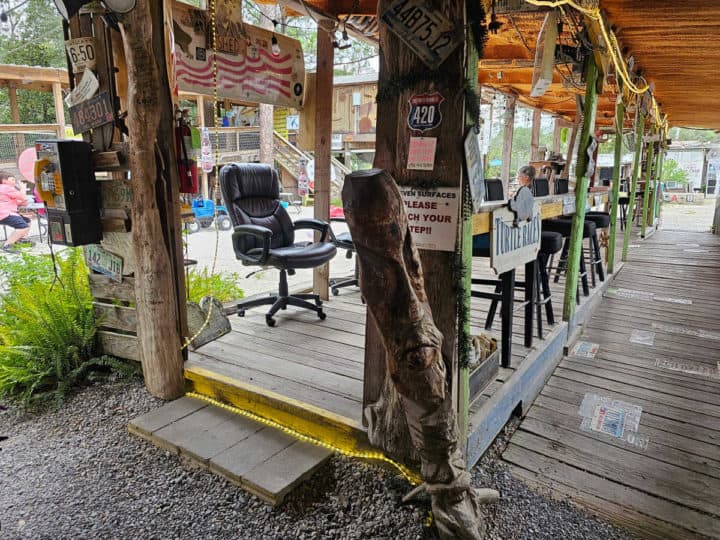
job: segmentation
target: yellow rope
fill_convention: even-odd
[[[382,453],[377,451],[360,451],[348,448],[343,448],[332,444],[315,437],[308,436],[275,421],[268,419],[257,414],[219,401],[204,395],[194,392],[188,392],[186,396],[201,400],[233,413],[240,415],[267,426],[275,428],[296,439],[305,442],[339,453],[348,457],[373,460],[387,463],[395,467],[400,474],[410,483],[414,485],[418,485],[422,482],[421,478],[415,473],[399,462],[393,460]]]
[[[636,94],[643,94],[651,88],[648,83],[643,87],[639,87],[632,81],[625,62],[622,58],[622,52],[615,35],[612,31],[607,29],[599,8],[587,8],[578,4],[573,0],[524,0],[527,2],[534,5],[553,8],[564,5],[568,5],[579,11],[589,18],[598,22],[600,30],[604,39],[608,46],[608,50],[617,74],[620,76],[627,89]],[[656,124],[660,126],[664,125],[654,96],[651,96],[652,100],[652,106]],[[665,118],[664,122],[668,122]]]

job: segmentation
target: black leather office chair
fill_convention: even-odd
[[[550,190],[549,185],[549,181],[547,177],[542,176],[534,179],[532,185],[532,191],[534,197],[541,197],[549,195]]]
[[[569,178],[557,178],[554,180],[555,184],[555,194],[564,194],[569,192]]]
[[[503,186],[501,179],[497,178],[489,178],[485,179],[486,193],[485,201],[500,201],[505,200],[505,196]]]
[[[266,316],[267,326],[274,326],[276,322],[272,315],[290,305],[315,311],[320,319],[326,318],[319,295],[311,294],[288,295],[287,274],[293,275],[296,269],[317,267],[327,262],[336,255],[336,246],[326,242],[330,224],[314,219],[300,219],[293,223],[280,201],[280,184],[276,170],[267,165],[242,163],[224,165],[220,173],[220,184],[224,202],[234,226],[232,241],[236,257],[246,265],[276,268],[280,270],[279,294],[238,302],[238,316],[244,316],[246,309],[261,305],[272,305]],[[321,232],[320,242],[294,244],[294,230],[310,228]]]

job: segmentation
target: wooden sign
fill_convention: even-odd
[[[478,135],[474,129],[470,129],[465,137],[464,144],[465,159],[468,177],[471,190],[473,209],[473,213],[479,213],[481,206],[484,201],[485,193],[484,173],[483,168],[482,157],[479,146]]]
[[[492,212],[490,230],[491,237],[490,248],[491,267],[499,274],[509,271],[535,259],[540,248],[542,224],[539,205],[535,204],[530,219],[521,221],[514,227],[516,214],[507,207],[498,208]]]
[[[113,280],[118,282],[122,282],[122,273],[123,259],[115,254],[105,250],[100,245],[92,245],[84,246],[84,251],[86,263],[89,268],[93,270],[109,277]]]
[[[562,211],[563,215],[567,215],[574,214],[576,210],[576,199],[574,195],[570,196],[564,197],[562,201],[563,209]]]
[[[434,10],[425,0],[395,0],[382,15],[381,19],[388,27],[394,33],[407,44],[414,53],[427,65],[433,69],[437,69],[461,42],[463,37],[461,32],[456,31],[455,25],[440,12]]]
[[[409,229],[418,248],[423,249],[445,251],[454,251],[456,241],[460,192],[459,188],[453,188],[445,187],[430,189],[402,186],[398,186],[404,201],[409,223]]]
[[[81,38],[72,39],[65,42],[67,53],[70,59],[73,73],[77,73],[89,69],[95,69],[96,65],[96,51],[95,38],[91,37],[79,37]]]
[[[300,41],[278,33],[243,23],[237,16],[240,4],[235,1],[220,3],[218,7],[226,6],[237,11],[230,11],[222,15],[227,24],[223,29],[218,28],[219,40],[217,59],[217,90],[219,98],[268,104],[298,109],[302,106],[305,90],[305,71],[303,50]],[[175,74],[178,90],[212,97],[215,89],[213,76],[214,64],[212,51],[207,40],[207,13],[179,2],[173,2],[173,27]],[[277,40],[278,50],[273,51],[273,36]]]
[[[70,108],[71,122],[75,133],[83,133],[108,123],[112,123],[114,120],[112,105],[108,93],[104,92],[98,95],[80,103]]]

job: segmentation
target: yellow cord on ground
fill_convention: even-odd
[[[233,413],[240,415],[262,424],[279,430],[288,435],[301,441],[309,443],[346,456],[348,457],[381,461],[389,464],[396,468],[401,475],[413,485],[419,485],[422,481],[420,477],[402,464],[393,460],[382,453],[377,451],[360,451],[347,448],[342,448],[314,437],[306,435],[272,420],[265,418],[254,413],[219,401],[204,395],[194,392],[187,392],[186,396],[201,400]]]

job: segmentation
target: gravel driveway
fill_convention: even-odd
[[[65,539],[91,538],[117,539],[414,539],[434,537],[422,525],[425,509],[398,506],[397,502],[409,487],[390,472],[335,456],[314,477],[296,490],[280,508],[274,509],[223,480],[126,432],[127,421],[161,405],[146,393],[140,381],[98,384],[84,389],[68,401],[62,410],[22,416],[11,410],[0,412],[0,434],[10,436],[0,450],[0,538]],[[507,473],[502,463],[490,455],[474,473],[475,480],[500,490],[502,498],[498,506],[489,510],[489,538],[506,539],[559,539],[626,538],[630,536],[580,512],[568,504],[551,501],[531,491]]]

